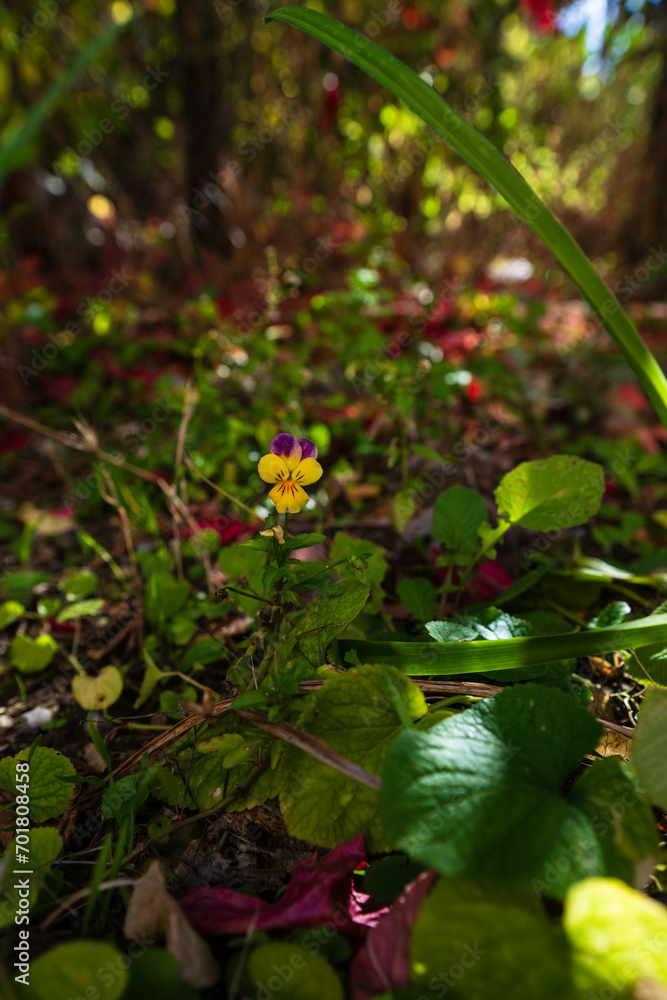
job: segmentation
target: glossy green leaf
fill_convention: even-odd
[[[447,104],[436,90],[403,63],[370,40],[367,35],[354,31],[320,11],[289,5],[273,11],[265,20],[277,19],[301,29],[341,54],[389,89],[443,138],[480,174],[498,190],[521,220],[528,225],[551,251],[578,287],[617,344],[651,400],[663,423],[667,426],[667,379],[620,304],[571,235],[539,198],[512,164],[481,134]]]
[[[556,690],[530,684],[501,690],[496,696],[423,732],[407,729],[396,737],[385,760],[380,797],[381,813],[389,840],[416,860],[451,876],[497,879],[532,886],[537,890],[560,898],[575,879],[605,872],[600,844],[587,817],[560,795],[561,785],[586,753],[594,748],[601,732],[600,724],[569,696]]]
[[[342,661],[348,651],[354,650],[360,659],[369,662],[381,662],[413,675],[449,675],[469,673],[488,673],[585,656],[597,656],[624,649],[640,649],[661,642],[663,650],[667,645],[667,614],[649,616],[612,627],[581,632],[490,641],[446,642],[394,642],[342,639],[337,642]]]
[[[547,532],[570,528],[584,523],[597,512],[604,492],[603,470],[601,466],[574,456],[558,455],[547,459],[521,463],[504,476],[495,492],[499,516],[516,525],[520,525],[526,529]]]

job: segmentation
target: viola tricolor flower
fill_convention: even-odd
[[[269,454],[262,457],[258,465],[259,476],[266,482],[277,484],[269,493],[278,513],[297,513],[308,503],[309,497],[302,487],[313,483],[321,478],[323,471],[321,465],[316,461],[318,452],[315,443],[305,438],[297,440],[291,434],[281,433],[272,440]]]

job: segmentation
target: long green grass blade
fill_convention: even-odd
[[[0,184],[8,173],[20,166],[29,156],[29,148],[31,142],[50,113],[71,87],[77,78],[96,56],[115,41],[128,22],[119,25],[115,24],[108,28],[99,36],[91,39],[77,55],[63,75],[52,83],[40,101],[32,108],[23,122],[16,127],[7,129],[0,145]]]
[[[576,284],[621,350],[664,423],[667,427],[667,379],[618,301],[600,277],[580,247],[518,172],[492,144],[444,101],[442,97],[413,71],[369,39],[325,14],[306,8],[289,6],[280,8],[265,18],[265,22],[277,19],[299,28],[344,56],[390,90],[452,146],[475,170],[488,180],[505,199],[516,213],[543,241]]]
[[[499,640],[450,643],[424,642],[390,642],[358,640],[338,640],[340,654],[354,650],[361,662],[382,663],[413,675],[451,675],[480,672],[485,673],[552,662],[573,657],[599,655],[624,649],[637,649],[663,641],[667,647],[667,613],[647,617],[612,627],[556,635]]]

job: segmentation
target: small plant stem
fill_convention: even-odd
[[[225,586],[223,589],[246,597],[250,599],[260,601],[275,607],[280,606],[276,603],[266,598],[262,598],[261,596],[243,591],[233,587]]]
[[[439,612],[441,617],[444,615],[449,591],[451,584],[454,564],[452,560],[448,566],[445,580],[443,586],[443,591],[440,603]]]

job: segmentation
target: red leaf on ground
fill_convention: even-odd
[[[514,581],[510,575],[504,570],[496,560],[483,563],[477,568],[476,583],[476,589],[479,596],[483,598],[492,598],[513,585]]]
[[[178,901],[188,920],[196,930],[209,935],[243,935],[251,925],[255,930],[284,929],[290,927],[315,927],[332,920],[337,927],[348,932],[357,930],[349,909],[353,872],[365,858],[362,837],[360,833],[355,839],[334,849],[321,860],[315,855],[298,865],[289,884],[279,901],[273,903],[227,888],[203,887],[189,887],[176,894]]]
[[[350,979],[352,1000],[367,1000],[380,994],[409,985],[410,969],[410,948],[413,926],[422,904],[438,874],[431,870],[419,875],[403,892],[377,926],[370,930],[365,941],[352,961],[350,972]]]

